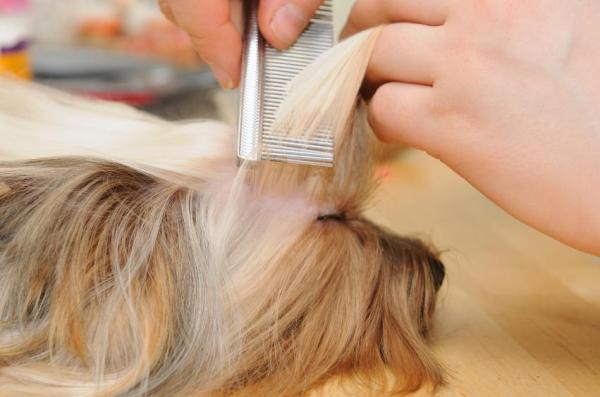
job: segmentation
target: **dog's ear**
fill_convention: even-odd
[[[379,277],[374,289],[370,308],[367,314],[364,340],[361,354],[371,364],[375,358],[393,372],[395,381],[393,391],[408,392],[416,390],[422,386],[428,384],[434,387],[442,383],[442,371],[433,356],[425,340],[431,326],[431,319],[436,303],[436,295],[444,277],[444,268],[442,263],[430,249],[417,240],[401,238],[380,229],[378,260],[380,268]],[[376,353],[380,357],[372,357]]]

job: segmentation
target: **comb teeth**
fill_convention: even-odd
[[[295,44],[287,50],[281,51],[265,44],[256,27],[256,0],[251,4],[247,13],[245,47],[240,106],[240,121],[238,135],[238,157],[249,160],[266,160],[323,166],[333,166],[334,145],[332,132],[324,126],[315,136],[308,138],[292,138],[277,133],[272,128],[278,108],[284,100],[289,82],[318,57],[333,46],[334,38],[332,0],[325,0]]]

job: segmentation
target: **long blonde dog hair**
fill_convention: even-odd
[[[415,390],[425,383],[436,385],[442,381],[441,370],[425,344],[438,291],[445,272],[435,253],[419,241],[396,236],[365,219],[361,212],[373,189],[371,140],[356,98],[378,30],[374,28],[341,43],[302,73],[290,87],[289,98],[279,111],[276,127],[286,134],[309,135],[325,124],[333,128],[336,141],[334,169],[270,163],[235,166],[231,128],[213,121],[170,123],[120,105],[83,99],[5,79],[0,84],[0,396],[195,396],[222,395],[291,396],[304,394],[332,377],[349,375],[395,392]],[[379,376],[387,370],[394,376]]]

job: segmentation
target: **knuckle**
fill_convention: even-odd
[[[373,11],[370,7],[368,1],[361,0],[357,0],[354,4],[352,8],[350,13],[349,20],[356,29],[361,29],[367,26],[367,16],[371,15]]]
[[[222,36],[222,32],[220,32],[223,25],[217,25],[206,29],[196,29],[188,30],[187,32],[192,42],[198,51],[202,54],[212,51],[221,42]]]
[[[168,0],[159,0],[158,4],[161,11],[166,18],[170,21],[174,23],[175,23],[175,19],[172,12],[170,5]]]
[[[452,100],[448,100],[445,96],[438,95],[434,95],[432,99],[428,104],[426,110],[427,114],[438,119],[446,118],[450,117],[458,112],[457,101]]]
[[[304,11],[307,15],[312,16],[319,7],[323,4],[324,0],[292,0],[291,2],[298,7]]]
[[[380,3],[379,8],[380,6],[380,11],[383,15],[385,20],[390,21],[391,21],[391,16],[396,15],[398,14],[398,10],[400,9],[402,5],[396,0],[379,0],[378,2]]]
[[[472,49],[472,45],[470,35],[459,34],[461,32],[448,31],[445,37],[445,47],[448,51],[449,55],[448,59],[463,62],[465,58],[470,56]]]
[[[386,102],[388,101],[387,96],[388,96],[387,91],[385,85],[378,88],[373,96],[370,101],[369,108],[369,117],[372,124],[380,124],[383,120],[385,114]]]
[[[389,128],[388,129],[390,110],[390,104],[394,102],[392,95],[392,91],[390,85],[383,85],[377,89],[377,90],[371,99],[369,104],[368,119],[370,125],[378,137],[384,141],[390,141],[391,139]]]
[[[324,0],[308,0],[307,3],[306,7],[312,12],[313,12],[319,7],[323,4]]]
[[[195,49],[199,54],[205,61],[209,61],[210,52],[211,50],[210,45],[211,47],[211,41],[207,40],[205,36],[196,33],[188,32],[191,41]]]
[[[498,47],[490,40],[479,39],[459,32],[452,32],[446,36],[445,53],[446,64],[441,69],[445,78],[450,79],[456,79],[462,76],[470,76],[474,79],[481,71],[486,69],[489,65],[490,60],[498,55]]]
[[[485,19],[493,23],[499,24],[501,26],[509,26],[511,23],[518,15],[521,1],[511,0],[505,0],[500,2],[496,1],[486,0],[480,3],[478,10]]]

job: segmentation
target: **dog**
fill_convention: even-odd
[[[0,396],[301,396],[335,376],[349,376],[378,385],[391,392],[410,392],[426,384],[441,385],[444,373],[427,346],[438,291],[444,280],[444,267],[435,250],[420,241],[396,235],[366,219],[362,212],[377,184],[373,176],[373,142],[356,96],[377,31],[368,31],[340,45],[312,66],[322,74],[305,71],[302,89],[290,88],[289,110],[304,102],[303,118],[283,107],[282,131],[305,131],[326,121],[335,130],[335,167],[323,168],[266,162],[236,165],[232,128],[213,121],[170,123],[121,105],[85,99],[5,79],[0,81],[0,261]],[[334,99],[323,107],[325,93]]]

